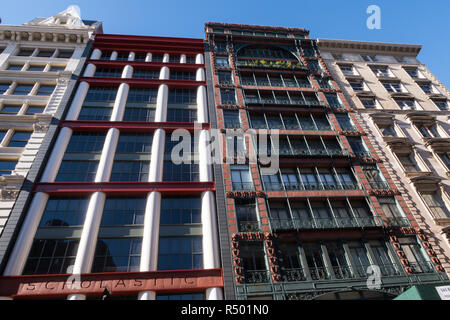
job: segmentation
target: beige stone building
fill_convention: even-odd
[[[441,252],[436,252],[446,271],[450,273],[450,118],[450,92],[432,73],[428,68],[417,59],[422,46],[416,45],[319,39],[318,43],[322,57],[332,75],[356,111],[365,131],[372,140],[380,158],[385,163],[399,190],[406,197],[408,206],[414,215],[420,227],[427,231],[430,241]]]
[[[94,33],[101,30],[101,22],[81,20],[78,7],[72,6],[66,10],[49,18],[37,18],[20,26],[0,25],[0,236],[2,235],[22,187],[29,177],[29,173],[40,152],[43,158],[46,150],[42,150],[42,144],[46,138],[50,142],[49,127],[57,125],[58,120],[64,109],[76,83],[76,78],[84,68],[85,51]]]

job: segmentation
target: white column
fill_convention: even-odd
[[[129,65],[126,65],[123,70],[121,77],[122,78],[132,78],[133,72],[133,67]]]
[[[180,63],[186,63],[187,61],[186,55],[185,54],[181,54],[180,57]]]
[[[64,126],[60,131],[58,137],[54,146],[51,154],[48,160],[43,174],[41,178],[40,182],[54,182],[60,167],[61,163],[70,140],[72,136],[73,130]]]
[[[120,132],[117,128],[110,128],[106,136],[104,145],[98,167],[97,173],[95,178],[95,182],[107,182],[110,180],[111,172],[114,160],[114,157],[119,138]]]
[[[68,113],[66,117],[66,120],[77,120],[78,117],[82,107],[82,105],[85,99],[89,89],[89,84],[84,81],[79,84],[79,85],[76,93]]]
[[[152,54],[151,53],[147,53],[146,55],[145,62],[151,62],[152,60]]]
[[[157,270],[158,260],[159,238],[161,200],[161,196],[160,192],[155,191],[148,194],[144,220],[144,228],[142,244],[140,268],[141,272]],[[164,156],[165,148],[165,131],[162,129],[156,129],[153,135],[151,157],[149,176],[149,182],[157,182],[162,181],[163,175]],[[159,87],[156,108],[155,122],[166,122],[168,91],[168,86],[163,84]],[[153,291],[139,292],[138,300],[156,300],[156,293]],[[167,72],[162,70],[160,78],[166,77],[168,70],[167,68]]]
[[[90,59],[95,60],[96,60],[100,59],[102,54],[101,50],[97,49],[94,49],[91,55]]]
[[[165,67],[162,67],[160,71],[160,75],[159,79],[162,80],[166,80],[170,79],[170,72],[169,68],[164,66]]]
[[[203,265],[204,269],[213,269],[220,268],[220,256],[216,215],[215,199],[213,191],[204,191],[201,196],[201,201],[202,205],[201,210],[203,257]],[[213,181],[211,154],[208,151],[208,146],[210,139],[210,135],[208,130],[201,130],[199,136],[199,175],[200,181],[204,182]],[[197,90],[197,115],[199,123],[208,123],[208,114],[206,92],[205,86],[199,86]],[[206,300],[223,300],[223,293],[221,288],[217,287],[215,288],[210,288],[206,290]],[[205,75],[203,68],[197,69],[196,81],[204,81]],[[196,62],[201,60],[204,57],[201,55],[197,55]]]
[[[93,64],[91,63],[86,66],[85,71],[83,75],[85,77],[91,77],[95,74],[96,68],[97,67]]]
[[[130,52],[128,57],[128,61],[134,61],[135,59],[135,53],[134,52]]]
[[[111,53],[110,60],[117,60],[118,54],[118,52],[114,51]]]
[[[161,195],[159,192],[152,192],[148,195],[147,200],[146,209],[144,219],[144,225],[141,256],[140,265],[140,272],[156,271],[158,264],[159,232],[160,222]],[[144,291],[139,293],[138,298],[140,300],[156,300],[156,291]]]
[[[197,54],[195,59],[195,63],[198,64],[204,64],[204,59],[203,54]]]
[[[125,110],[125,107],[128,95],[129,89],[129,85],[125,83],[121,83],[119,87],[118,91],[113,108],[113,110],[111,116],[110,121],[122,121]]]
[[[18,237],[15,243],[14,247],[7,264],[4,272],[4,276],[14,276],[21,275],[25,266],[35,235],[47,203],[49,196],[45,193],[39,192],[35,194],[22,226]]]
[[[161,62],[166,63],[167,63],[171,60],[169,58],[169,54],[165,53],[163,56],[163,61]]]
[[[98,233],[100,225],[106,197],[105,193],[99,192],[95,192],[91,197],[89,203],[78,248],[73,270],[73,274],[85,274],[91,272],[97,241]],[[85,295],[77,294],[75,295],[69,295],[67,300],[85,300]]]

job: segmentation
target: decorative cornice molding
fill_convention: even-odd
[[[341,40],[321,39],[317,39],[317,43],[320,49],[340,49],[360,51],[374,52],[385,53],[397,53],[399,54],[416,56],[418,55],[422,47],[421,45],[401,44],[392,43],[372,42]]]

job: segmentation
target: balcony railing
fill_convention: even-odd
[[[386,218],[386,221],[389,226],[398,227],[409,227],[411,226],[410,222],[408,218],[400,217],[388,217],[390,218]]]
[[[390,186],[387,182],[383,181],[369,181],[369,184],[372,189],[391,189]]]
[[[300,88],[311,88],[311,84],[307,81],[298,81],[296,82],[292,80],[284,80],[284,82],[280,81],[272,81],[256,79],[256,83],[253,79],[243,79],[242,81],[241,79],[241,84],[245,86],[250,86],[271,87],[279,87]]]
[[[269,283],[270,281],[270,271],[264,270],[253,270],[249,271],[245,271],[244,274],[244,279],[246,284],[248,284]]]
[[[359,278],[366,279],[371,275],[367,272],[369,265],[365,266],[356,266],[354,271],[350,266],[333,266],[332,271],[325,267],[317,268],[308,268],[312,280],[315,281],[326,280],[331,279],[333,273],[336,279],[357,279]],[[282,268],[282,281],[287,282],[294,282],[307,281],[308,279],[303,268],[289,269]],[[393,264],[377,265],[380,269],[382,276],[386,277],[402,275],[401,274],[402,267]],[[430,273],[435,271],[431,270]],[[423,273],[422,271],[417,273]]]
[[[252,182],[232,182],[233,191],[234,190],[254,190],[254,186]]]
[[[236,62],[236,66],[239,67],[262,68],[288,69],[299,70],[305,70],[307,69],[304,65],[297,61],[281,60],[255,60],[251,59],[253,60],[239,60]]]
[[[292,183],[294,182],[288,183],[264,183],[265,190],[272,191],[284,190],[287,191],[294,191],[317,190],[356,190],[360,189],[359,184],[355,182],[341,182],[341,184],[337,183],[319,183],[321,182],[313,183]]]
[[[238,122],[225,121],[225,128],[228,129],[237,129],[242,128],[242,124]]]
[[[284,98],[258,98],[248,97],[244,99],[246,104],[269,105],[291,105],[295,106],[318,107],[323,107],[326,106],[322,103],[318,101],[311,100],[307,101],[302,99],[296,99],[290,98],[292,99]]]
[[[261,231],[260,223],[257,221],[239,221],[238,224],[239,232],[257,232]]]
[[[302,148],[295,148],[293,149],[291,154],[288,155],[299,156],[322,156],[320,157],[327,156],[348,156],[349,154],[346,150],[332,149],[328,149],[308,148],[310,149]],[[281,154],[279,155],[283,155],[285,154]]]
[[[355,156],[359,158],[368,158],[372,157],[372,154],[368,151],[354,151]]]
[[[270,219],[272,230],[276,231],[281,230],[294,230],[317,229],[351,228],[356,228],[373,227],[382,226],[381,220],[377,217],[355,217],[341,218],[335,217],[337,218],[320,218],[298,219]]]
[[[431,273],[435,273],[434,264],[428,261],[421,261],[423,262],[409,263],[409,265],[412,269],[414,274]]]

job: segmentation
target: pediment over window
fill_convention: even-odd
[[[426,146],[428,147],[429,145],[433,150],[435,152],[450,152],[450,138],[427,138],[425,145]]]
[[[433,176],[419,176],[410,179],[411,181],[419,192],[435,192],[439,190],[441,181],[443,180],[442,178]]]
[[[409,140],[409,138],[403,137],[385,137],[384,140],[394,153],[403,154],[408,154],[412,152],[414,147],[415,143]]]
[[[413,124],[418,125],[434,125],[436,122],[436,118],[434,115],[427,113],[423,113],[411,112],[413,113],[408,113],[405,117],[410,120]]]
[[[380,112],[381,113],[372,113],[368,115],[371,117],[372,121],[378,125],[393,125],[395,121],[395,117],[393,114]]]

